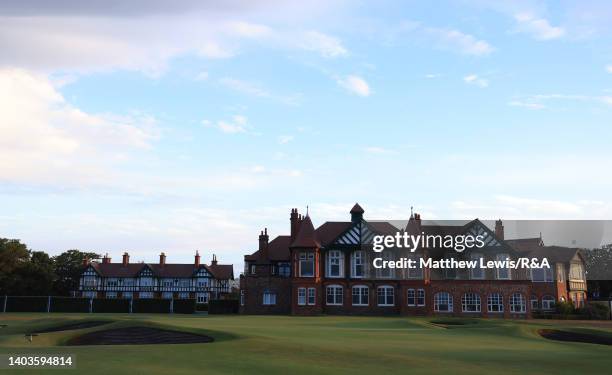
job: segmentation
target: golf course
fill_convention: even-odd
[[[343,374],[529,374],[609,374],[612,367],[612,322],[526,320],[462,319],[427,317],[362,317],[330,316],[308,317],[278,316],[87,314],[5,313],[0,315],[0,354],[75,354],[77,369],[51,370],[51,373],[124,374]],[[550,331],[597,337],[602,341],[598,344],[551,340],[539,334]],[[0,370],[4,373],[45,373],[41,370]]]

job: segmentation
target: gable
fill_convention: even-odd
[[[473,222],[469,223],[467,228],[465,232],[466,235],[471,235],[475,237],[478,236],[482,236],[483,241],[485,245],[483,247],[502,247],[501,242],[497,239],[492,231],[478,220],[474,220]]]
[[[140,277],[153,277],[154,275],[151,269],[147,266],[145,266],[138,274],[137,276]]]
[[[376,234],[370,227],[365,220],[362,220],[356,223],[355,223],[343,233],[332,242],[332,245],[349,246],[357,246],[365,244],[372,244],[373,238]]]

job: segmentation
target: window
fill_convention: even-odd
[[[117,292],[106,292],[106,298],[111,298],[109,299],[116,298],[117,298]]]
[[[141,277],[139,283],[141,287],[153,286],[153,278],[149,277]]]
[[[354,251],[352,254],[351,273],[351,277],[356,278],[360,278],[364,276],[364,264],[365,256],[363,251]]]
[[[276,303],[276,293],[269,290],[264,290],[263,297],[263,305],[275,305]]]
[[[506,280],[510,279],[510,272],[508,268],[506,267],[497,267],[496,270],[497,279],[502,280]],[[503,253],[500,254],[497,254],[496,259],[498,262],[501,261],[507,261],[510,255]]]
[[[255,266],[254,264],[250,266],[250,272],[252,275],[256,274],[256,264]]]
[[[352,291],[352,305],[357,306],[365,306],[369,305],[369,289],[368,287],[364,285],[359,285],[361,286],[353,286]]]
[[[154,298],[153,297],[153,292],[139,292],[139,298],[144,299]]]
[[[550,267],[543,267],[541,268],[531,268],[531,278],[533,282],[551,282],[553,281],[553,277],[552,270]]]
[[[558,282],[565,282],[565,267],[562,265],[564,264],[557,264],[557,278]]]
[[[530,303],[532,311],[533,310],[538,310],[539,308],[539,303],[538,298],[536,295],[532,295],[531,298]]]
[[[425,306],[425,290],[423,289],[418,289],[417,292],[417,306]]]
[[[308,288],[308,297],[307,304],[310,305],[315,305],[316,303],[316,289],[314,288]]]
[[[407,292],[407,305],[410,306],[415,306],[416,304],[416,293],[415,289],[408,289]]]
[[[181,292],[180,294],[179,292],[178,298],[181,299],[189,299],[189,293],[187,292]]]
[[[390,286],[381,286],[377,288],[378,296],[378,306],[394,306],[394,288]]]
[[[413,279],[423,279],[423,268],[421,267],[420,258],[419,256],[415,256],[414,254],[411,254],[409,258],[416,261],[416,267],[414,268],[408,268],[408,278]]]
[[[439,312],[453,312],[453,301],[452,297],[449,293],[445,292],[439,292],[434,295],[434,311]]]
[[[569,279],[572,280],[584,280],[584,270],[582,264],[576,262],[572,262],[570,265]]]
[[[123,292],[122,294],[122,298],[127,299],[132,299],[133,297],[133,296],[132,292]]]
[[[96,298],[97,292],[93,291],[86,291],[88,292],[83,292],[83,297],[86,298]]]
[[[462,311],[465,312],[480,312],[481,310],[481,300],[479,295],[475,293],[465,293],[462,297]]]
[[[504,311],[503,298],[501,294],[499,293],[493,293],[488,296],[487,302],[488,308],[488,312],[496,313],[500,313]]]
[[[542,297],[542,309],[545,310],[553,310],[555,309],[556,301],[554,297],[549,295],[547,295]]]
[[[306,288],[298,288],[298,305],[305,305],[306,303]]]
[[[392,278],[394,275],[393,269],[389,267],[385,267],[383,268],[377,268],[376,271],[376,277],[379,278]],[[392,255],[391,252],[387,251],[382,251],[384,252],[380,253],[380,257],[383,261],[387,260],[389,261],[394,260]]]
[[[196,295],[196,299],[197,303],[207,303],[208,301],[208,293],[197,293]],[[241,303],[243,306],[244,302],[244,291],[241,291]]]
[[[106,286],[109,287],[117,287],[118,285],[118,280],[115,278],[110,278],[106,280]]]
[[[525,313],[526,311],[526,302],[524,296],[520,293],[515,293],[511,295],[510,300],[510,312],[515,313]]]
[[[314,277],[314,253],[310,252],[303,252],[299,254],[300,277]]]
[[[471,279],[484,279],[484,269],[480,267],[481,257],[482,259],[483,255],[479,253],[472,253],[470,257],[472,261],[476,261],[477,263],[476,267],[470,269],[470,273]]]
[[[290,264],[285,262],[278,264],[278,275],[282,277],[290,277],[291,275],[291,271]]]
[[[245,305],[245,292],[246,291],[242,290],[240,292],[240,305],[243,306]],[[199,294],[198,297],[198,303],[201,303],[200,300]]]
[[[326,288],[327,294],[326,292],[327,297],[326,302],[327,305],[342,305],[343,303],[343,290],[342,286],[336,285],[331,285]]]
[[[445,268],[445,271],[446,279],[456,279],[457,277],[457,269],[453,267],[454,268]],[[445,256],[445,259],[452,259],[452,257],[450,256]]]
[[[341,277],[343,272],[342,271],[343,267],[342,266],[342,255],[341,251],[337,250],[330,250],[327,255],[327,277]]]
[[[165,299],[172,299],[173,297],[173,293],[171,292],[163,292],[162,294],[162,298]]]

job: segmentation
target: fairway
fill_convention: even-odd
[[[335,374],[481,374],[601,374],[608,373],[612,364],[612,346],[552,341],[538,336],[537,329],[548,328],[612,335],[611,323],[487,320],[457,320],[445,326],[445,320],[432,318],[382,317],[343,317],[237,316],[90,314],[6,314],[0,315],[0,324],[8,325],[0,330],[0,353],[75,353],[78,373],[99,374]],[[215,342],[196,344],[62,346],[70,339],[85,333],[133,326],[144,326],[212,336]],[[74,325],[87,320],[110,320],[108,324],[79,329],[41,333],[30,344],[23,335],[65,325]],[[14,373],[28,373],[28,370],[15,370]],[[73,369],[64,372],[75,374]]]

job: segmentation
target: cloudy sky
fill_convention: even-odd
[[[213,250],[222,261],[241,266],[242,255],[256,248],[258,231],[266,225],[273,236],[287,232],[290,207],[309,208],[314,222],[348,219],[348,211],[357,200],[371,219],[407,218],[412,205],[424,218],[609,219],[612,215],[612,5],[607,1],[507,2],[456,0],[432,7],[425,2],[310,1],[290,4],[279,1],[75,1],[19,1],[0,2],[0,237],[19,238],[35,249],[56,253],[71,248],[108,252],[117,260],[125,249],[137,260],[155,261],[160,250],[168,253],[168,262],[189,261],[197,248],[208,261]]]

